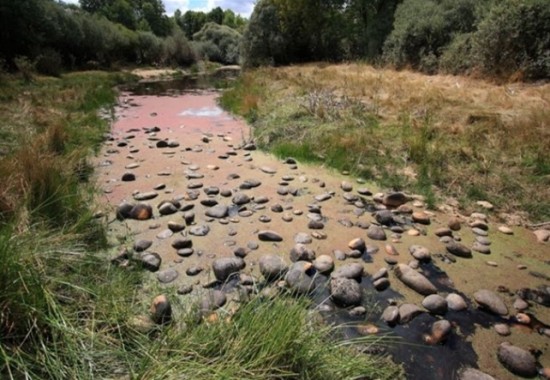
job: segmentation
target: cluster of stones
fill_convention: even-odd
[[[482,288],[473,295],[474,304],[458,293],[443,293],[423,274],[422,266],[435,256],[428,248],[417,244],[407,247],[411,258],[407,264],[397,261],[400,254],[394,244],[399,243],[402,235],[417,236],[424,235],[435,214],[425,211],[417,211],[409,205],[421,206],[421,200],[401,192],[372,194],[368,189],[360,188],[354,193],[353,184],[343,181],[340,187],[344,201],[353,207],[357,217],[371,211],[372,223],[343,219],[336,221],[346,227],[356,226],[365,230],[365,236],[352,238],[344,250],[334,249],[331,255],[325,253],[318,255],[310,246],[313,240],[327,239],[326,227],[331,221],[323,212],[322,204],[338,196],[338,192],[326,190],[324,182],[312,180],[324,191],[314,197],[306,212],[308,233],[301,232],[294,234],[294,246],[286,254],[262,254],[257,262],[262,281],[242,271],[247,267],[247,253],[260,247],[254,240],[245,247],[234,248],[234,257],[207,256],[212,260],[210,267],[192,266],[187,268],[186,276],[197,276],[205,270],[216,278],[204,285],[199,308],[206,315],[227,303],[225,292],[215,289],[234,280],[248,294],[256,292],[260,283],[265,285],[264,293],[284,290],[294,294],[307,295],[327,289],[334,306],[349,309],[350,315],[366,314],[363,280],[368,281],[376,291],[383,292],[391,287],[393,278],[424,297],[420,305],[391,300],[382,313],[381,320],[390,326],[409,323],[421,313],[429,313],[437,318],[425,333],[425,343],[430,344],[443,344],[453,332],[453,324],[444,317],[449,312],[460,312],[476,306],[496,315],[508,316],[509,311],[500,294]],[[161,183],[152,191],[132,193],[134,202],[123,202],[116,208],[116,219],[144,221],[164,217],[173,217],[156,236],[158,240],[171,239],[171,246],[181,258],[203,253],[194,251],[193,237],[207,236],[210,231],[209,223],[215,220],[226,225],[259,213],[258,222],[269,223],[276,214],[285,222],[293,222],[303,212],[276,203],[267,208],[268,196],[250,196],[247,191],[261,186],[262,182],[256,178],[240,179],[239,174],[231,174],[229,180],[241,180],[235,188],[205,186],[198,166],[186,162],[187,168],[184,173],[187,180],[187,190],[184,196],[158,201],[155,207],[146,202],[157,199],[165,186]],[[491,255],[490,226],[486,214],[474,213],[468,219],[452,218],[447,226],[434,230],[445,252],[436,254],[443,262],[450,263],[470,258],[475,254]],[[150,240],[136,240],[131,250],[126,250],[113,260],[120,265],[138,264],[155,274],[159,282],[166,284],[176,281],[181,274],[174,268],[162,269],[162,255],[152,249],[155,243]],[[537,375],[537,360],[529,351],[503,342],[495,353],[503,366],[516,375],[530,377]],[[523,289],[514,301],[514,307],[519,313],[510,319],[529,326],[532,317],[524,313],[532,300],[548,307],[548,292]],[[149,320],[156,324],[167,324],[172,318],[172,309],[166,294],[153,299]],[[380,251],[377,242],[383,242],[387,266],[369,275],[363,263],[352,260],[366,261]],[[294,176],[282,176],[277,192],[279,196],[299,197],[308,194],[299,186],[291,186]],[[146,129],[152,148],[167,149],[180,147],[178,141],[158,139],[160,128]],[[252,142],[217,155],[222,161],[243,151],[246,162],[252,161],[251,151],[257,149]],[[284,241],[286,235],[269,229],[259,229],[256,236],[260,242],[277,243]],[[463,245],[458,230],[469,227],[476,238],[472,246]],[[510,335],[508,324],[501,323],[493,326],[499,335]],[[275,176],[278,170],[267,166],[257,168],[266,175]],[[123,174],[121,181],[135,181],[136,175],[128,171]],[[178,289],[178,294],[188,294],[195,289],[187,284]],[[296,160],[288,159],[284,161],[292,171],[297,169]],[[513,229],[500,225],[498,232],[509,235],[513,233]],[[539,242],[548,241],[547,235],[536,231]],[[207,135],[200,140],[207,145],[214,136]],[[199,145],[185,151],[202,152]],[[336,265],[334,261],[350,260],[354,262]],[[462,373],[464,379],[477,370]],[[128,165],[125,169],[134,170],[136,165]],[[210,165],[210,170],[217,170],[217,165]],[[542,333],[549,334],[550,330],[545,327]],[[125,146],[126,139],[116,146]],[[305,183],[308,179],[300,177],[300,182]],[[487,265],[499,265],[488,260]]]

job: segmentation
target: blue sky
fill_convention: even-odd
[[[248,18],[252,12],[254,6],[255,0],[162,0],[165,6],[167,14],[172,15],[176,9],[180,9],[183,14],[188,10],[201,11],[207,12],[212,9],[219,6],[223,9],[230,9],[239,14]],[[67,3],[78,3],[78,0],[63,0]]]

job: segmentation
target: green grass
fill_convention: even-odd
[[[190,323],[185,331],[174,331],[173,327],[162,332],[154,351],[147,355],[150,359],[144,362],[133,374],[136,378],[175,379],[185,378],[202,379],[350,379],[358,378],[375,379],[396,379],[401,375],[401,368],[391,363],[387,357],[376,357],[364,355],[334,340],[338,330],[316,322],[303,299],[281,297],[270,300],[255,298],[240,307],[234,315],[221,314],[214,322]]]

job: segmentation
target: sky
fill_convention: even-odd
[[[243,16],[249,18],[254,6],[255,0],[162,0],[165,6],[166,12],[168,15],[172,15],[176,9],[180,9],[183,14],[188,10],[207,12],[218,6],[225,10],[230,9]],[[69,3],[77,4],[79,0],[64,0],[64,2]]]

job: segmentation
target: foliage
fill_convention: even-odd
[[[437,72],[438,60],[444,47],[451,41],[454,34],[467,33],[474,29],[476,18],[475,7],[476,1],[472,0],[445,0],[441,1],[435,0],[406,0],[396,8],[394,28],[384,45],[384,55],[386,61],[398,67],[403,67],[408,65],[429,73]]]
[[[195,53],[191,45],[182,31],[174,27],[173,34],[164,40],[164,63],[173,65],[188,66],[196,61]]]
[[[241,33],[246,23],[246,19],[241,16],[236,14],[230,9],[222,10],[219,6],[207,13],[189,10],[182,15],[178,9],[173,16],[176,23],[184,32],[187,38],[191,40],[195,34],[199,32],[208,23],[214,23],[219,25],[223,25],[236,30]]]
[[[474,36],[474,48],[475,54],[479,59],[479,63],[484,72],[506,77],[518,72],[522,78],[529,79],[548,78],[550,74],[550,8],[546,0],[505,0],[497,3],[490,11],[480,24],[478,30]]]
[[[239,60],[239,48],[242,36],[236,31],[230,27],[209,22],[197,33],[193,37],[198,55],[211,61],[218,62],[225,64],[236,64]]]

